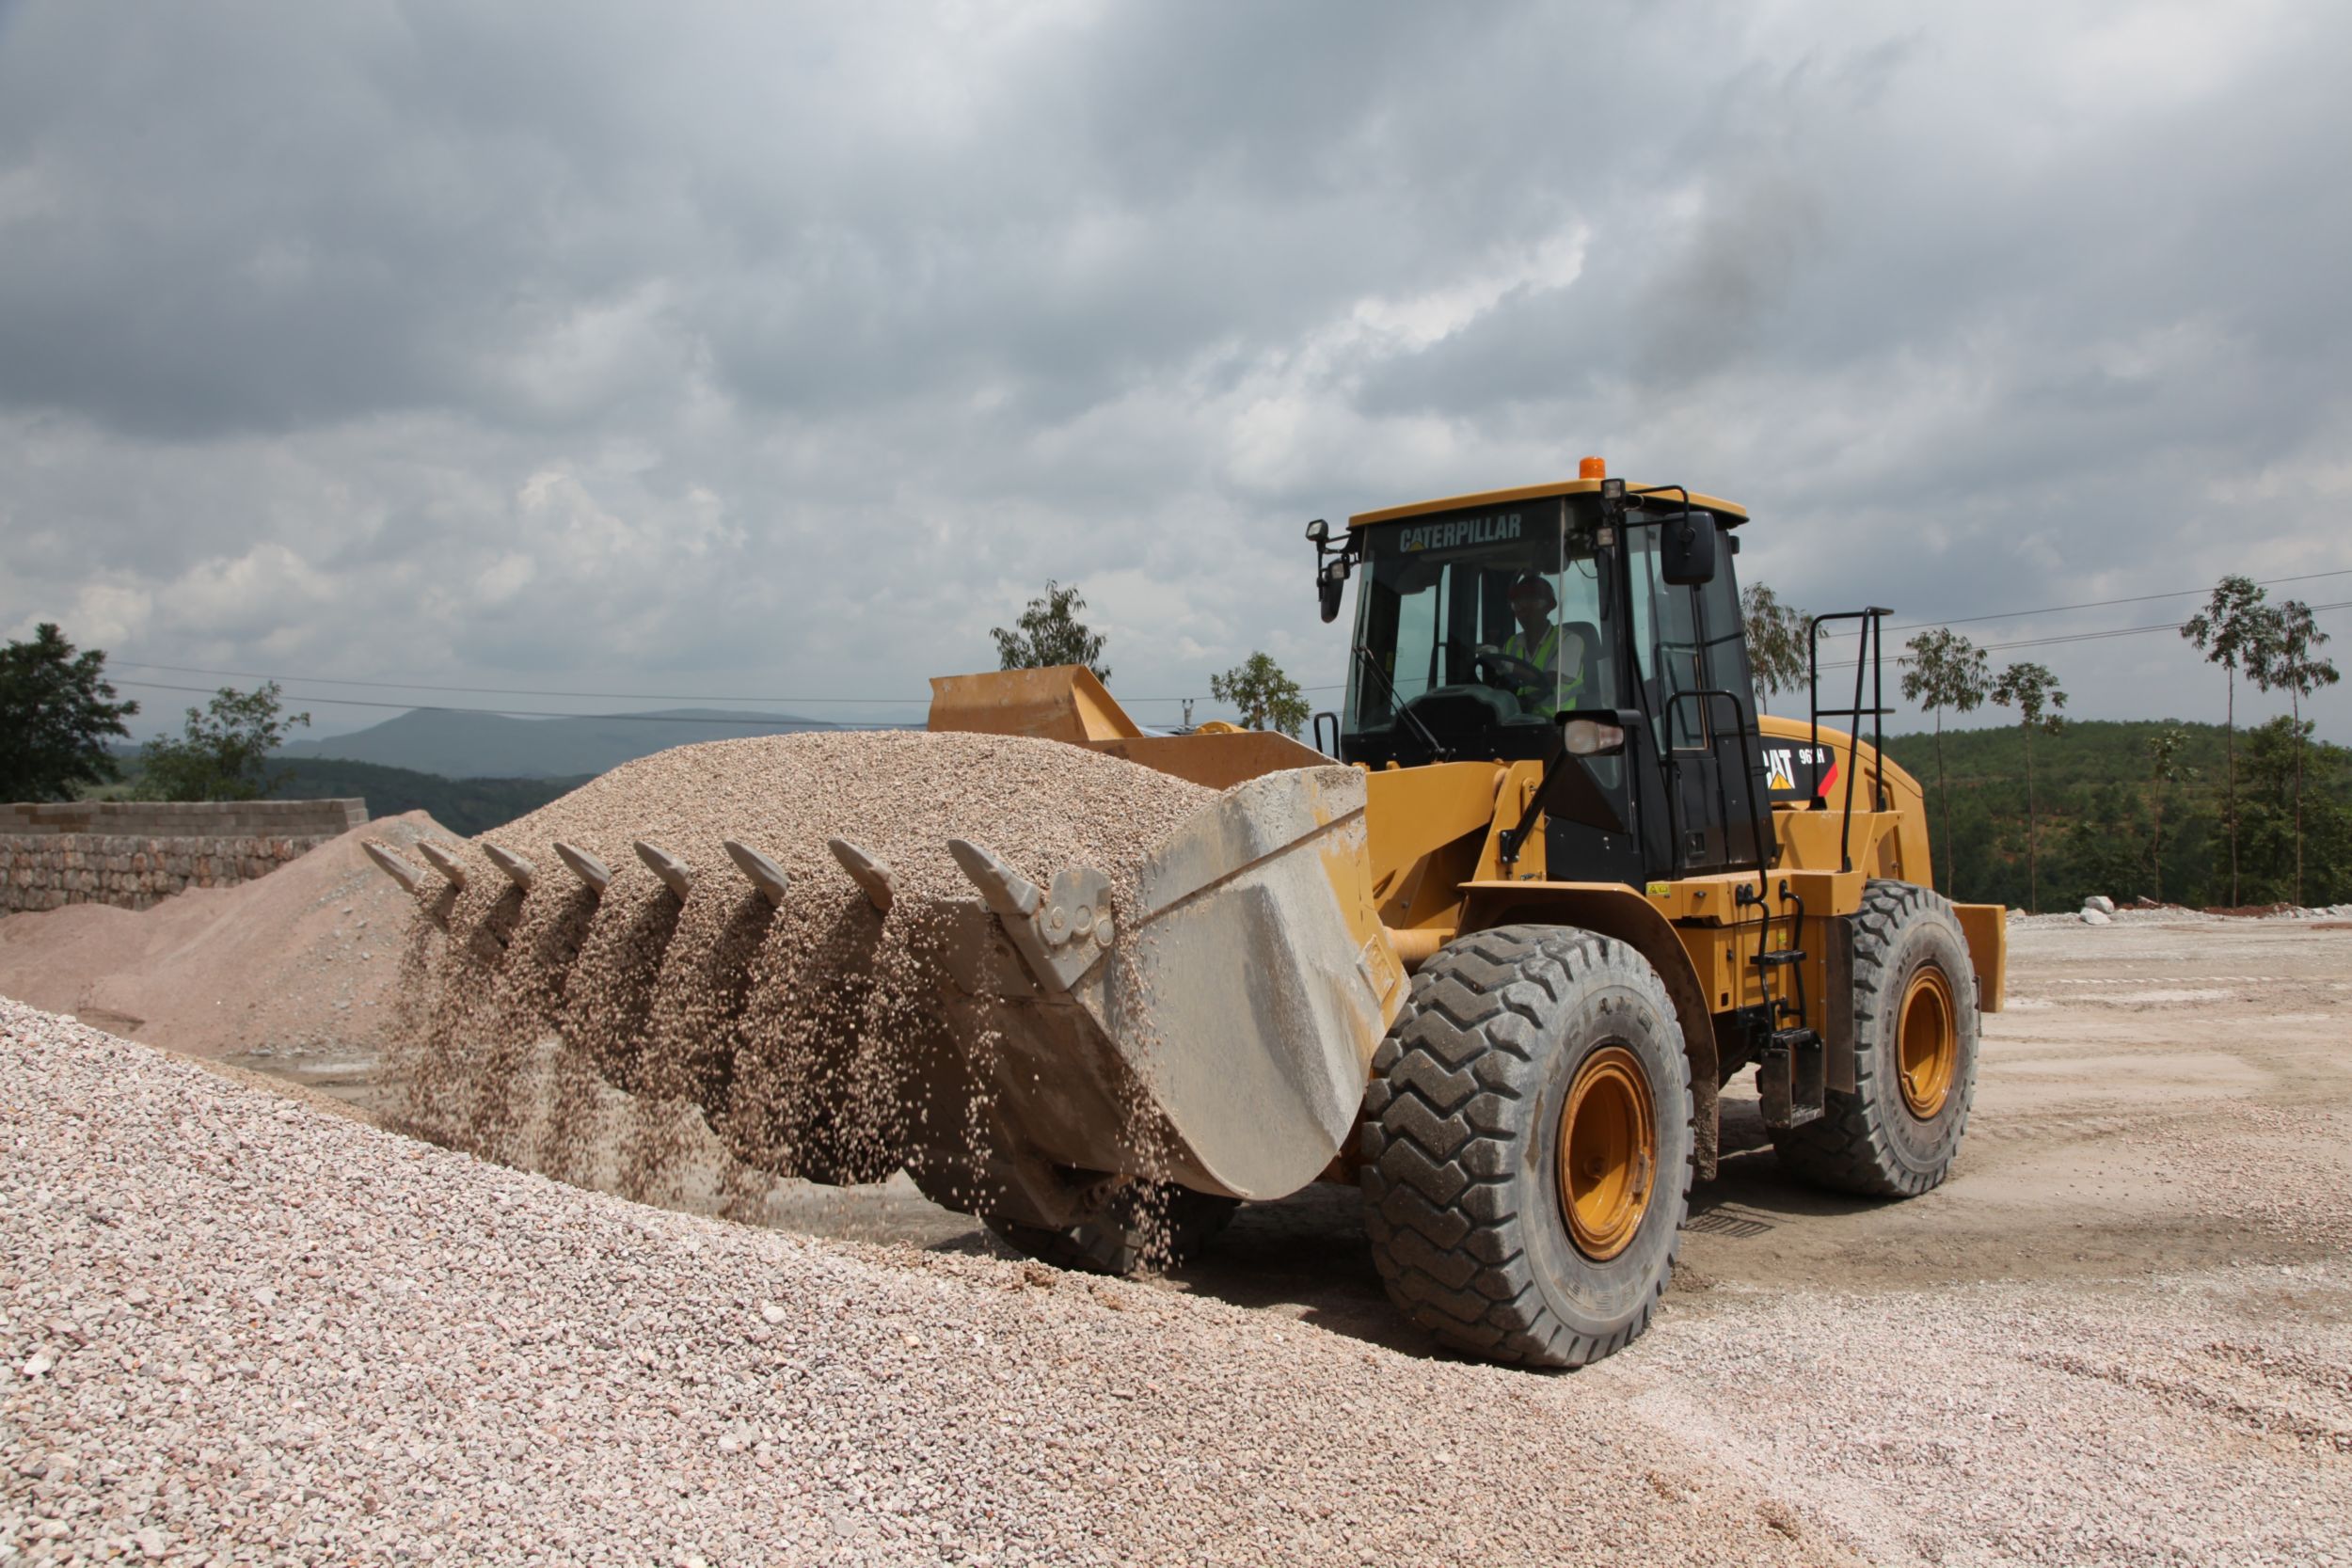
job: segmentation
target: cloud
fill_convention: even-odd
[[[1175,697],[1263,647],[1312,684],[1339,678],[1345,633],[1314,620],[1304,519],[1569,472],[1577,456],[1740,497],[1756,513],[1740,566],[1817,608],[1874,601],[1929,619],[2193,587],[2226,570],[2317,571],[2352,564],[2328,507],[2344,493],[2352,207],[2324,199],[2352,119],[2332,75],[2352,21],[2323,6],[1977,8],[1928,17],[1866,6],[1122,8],[1088,3],[723,6],[660,14],[593,6],[366,0],[336,8],[156,10],[133,29],[86,7],[21,4],[0,22],[0,626],[50,618],[125,658],[428,682],[871,699],[920,697],[926,675],[992,663],[988,635],[1050,576],[1086,587],[1124,691]],[[2081,712],[2137,712],[2196,693],[2194,657],[2158,639],[2061,649]],[[2009,638],[2100,625],[2078,614],[1995,628]],[[2352,697],[2335,696],[2322,724],[2352,734]]]

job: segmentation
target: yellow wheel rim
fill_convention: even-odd
[[[1907,1109],[1919,1120],[1932,1119],[1942,1109],[1951,1089],[1958,1060],[1956,1016],[1949,981],[1939,968],[1928,964],[1915,972],[1905,991],[1899,1020],[1901,1095]]]
[[[1577,1249],[1593,1261],[1607,1261],[1624,1251],[1638,1231],[1651,1196],[1657,1164],[1657,1135],[1649,1082],[1638,1058],[1625,1047],[1609,1046],[1593,1053],[1580,1068],[1564,1104],[1558,1139],[1557,1178],[1561,1202]]]

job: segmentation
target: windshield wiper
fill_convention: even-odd
[[[1398,721],[1409,724],[1415,734],[1429,750],[1434,761],[1451,760],[1451,753],[1418,717],[1400,699],[1392,679],[1365,644],[1357,644],[1353,651],[1365,667],[1376,676],[1386,691],[1391,709]]]

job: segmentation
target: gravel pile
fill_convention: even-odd
[[[940,986],[946,922],[977,896],[946,849],[949,837],[966,836],[993,848],[1041,887],[1063,868],[1089,864],[1107,874],[1121,916],[1144,857],[1215,797],[1210,790],[1135,764],[1056,742],[959,733],[812,733],[686,747],[637,760],[484,838],[535,863],[539,877],[523,896],[473,847],[465,889],[434,895],[418,917],[405,960],[394,1070],[410,1085],[406,1122],[428,1136],[512,1163],[559,1170],[591,1157],[585,1091],[568,1096],[581,1115],[537,1116],[524,1090],[538,1042],[553,1034],[580,1069],[651,1103],[696,1105],[730,1150],[759,1170],[834,1180],[878,1180],[902,1163],[910,1122],[930,1116],[978,1119],[977,1084],[947,1107],[914,1102],[914,1060],[943,1060]],[[675,1117],[654,1116],[628,1153],[624,1191],[653,1193],[684,1154]],[[838,835],[879,858],[894,879],[890,910],[880,911],[826,847]],[[741,839],[786,868],[789,892],[773,907],[729,862],[722,843]],[[600,901],[562,867],[551,847],[560,841],[590,850],[616,874]],[[636,840],[660,845],[693,869],[692,892],[682,903],[636,856]]]
[[[406,848],[424,837],[449,845],[461,842],[421,812],[373,821],[309,851],[264,878],[229,887],[188,890],[138,912],[93,904],[0,917],[0,993],[78,1017],[120,1035],[191,1054],[295,1057],[369,1052],[392,1017],[389,1000],[415,905],[367,861],[360,845],[371,838]]]
[[[829,1245],[638,1207],[335,1118],[30,1008],[0,1002],[0,1554],[13,1560],[711,1562],[1820,1563],[1854,1560],[1814,1512],[1768,1480],[1741,1480],[1595,1380],[1410,1359],[1268,1315],[1021,1264]],[[1788,1386],[1780,1364],[1758,1386]]]

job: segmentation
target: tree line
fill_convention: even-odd
[[[2224,673],[2225,703],[2218,790],[2186,759],[2195,727],[2168,722],[2144,728],[2132,756],[2105,755],[2107,796],[2043,802],[2037,790],[2035,737],[2042,736],[2045,767],[2053,743],[2073,732],[2063,714],[2068,695],[2047,665],[2025,659],[1994,671],[1988,651],[1948,627],[1929,627],[1911,639],[1899,659],[1900,693],[1931,717],[1926,747],[1889,739],[1897,760],[1932,783],[1944,889],[1959,897],[2045,909],[2041,874],[2042,818],[2054,814],[2095,836],[2068,847],[2069,861],[2053,902],[2065,905],[2085,892],[2162,898],[2168,796],[2173,810],[2172,832],[2175,890],[2208,905],[2337,903],[2351,894],[2352,860],[2340,837],[2343,749],[2315,745],[2300,704],[2340,678],[2308,604],[2292,599],[2271,604],[2265,589],[2242,575],[2223,578],[2179,633]],[[1945,715],[1965,715],[1989,703],[2017,714],[2013,759],[2003,788],[2022,781],[2022,811],[2010,809],[1977,778],[1978,816],[1957,813],[1954,798],[1969,793],[1953,781],[1946,754]],[[1759,582],[1742,594],[1760,701],[1806,685],[1818,626]],[[2285,694],[2290,709],[2249,735],[2243,780],[2235,702],[2241,677],[2265,693]],[[2016,858],[2004,845],[2022,836],[2023,882],[1994,863]],[[2206,810],[2214,812],[2222,849],[2209,857],[2204,849]],[[2004,816],[2022,818],[2022,835],[2004,834],[1995,824]],[[2113,886],[2076,887],[2093,870]],[[2144,854],[2118,847],[2144,840]]]

